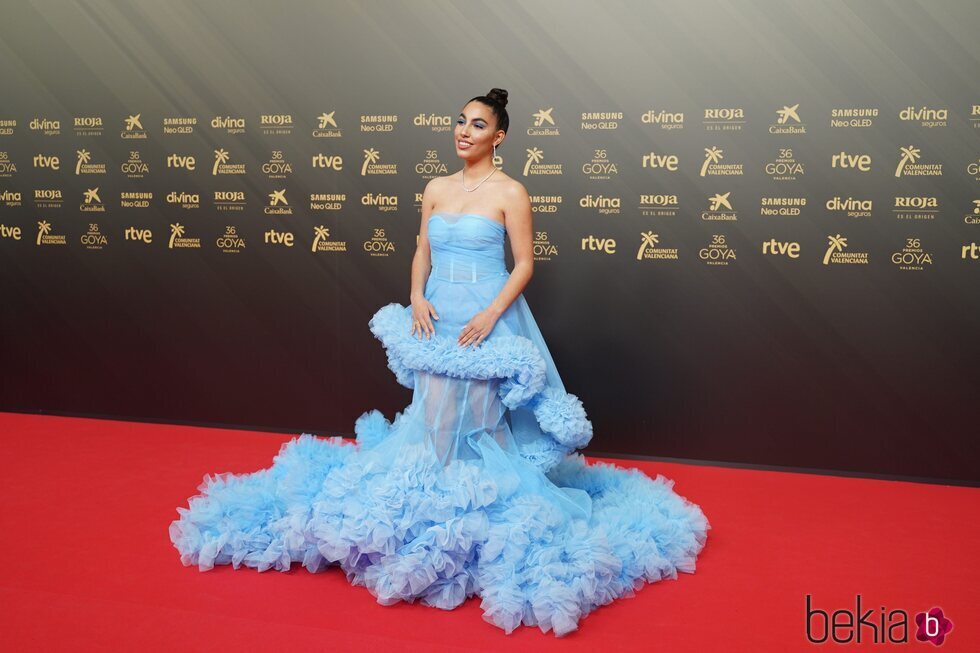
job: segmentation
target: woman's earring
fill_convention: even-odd
[[[494,142],[493,149],[493,155],[492,162],[495,166],[496,156],[496,145]]]

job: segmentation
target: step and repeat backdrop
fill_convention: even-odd
[[[9,410],[351,435],[355,417],[375,407],[391,418],[411,397],[395,380],[366,322],[382,304],[409,301],[410,267],[419,228],[421,192],[429,179],[459,170],[451,133],[465,101],[497,85],[510,91],[510,129],[495,164],[528,188],[534,212],[535,276],[525,291],[569,390],[581,397],[596,430],[588,453],[657,456],[969,481],[977,480],[977,395],[980,388],[980,63],[974,43],[980,15],[971,3],[856,3],[309,2],[275,4],[110,2],[10,4],[0,20],[0,176],[1,408]]]

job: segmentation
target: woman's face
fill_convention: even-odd
[[[492,155],[495,139],[503,134],[502,130],[494,130],[497,121],[490,108],[481,102],[471,101],[463,109],[457,119],[454,132],[455,144],[457,156],[464,159],[475,161]]]

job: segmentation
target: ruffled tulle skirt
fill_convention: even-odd
[[[592,431],[576,398],[549,388],[543,380],[546,365],[532,356],[520,356],[521,337],[502,337],[464,353],[445,340],[411,342],[402,336],[406,308],[390,304],[372,319],[372,331],[383,341],[399,381],[415,390],[412,403],[390,422],[377,410],[366,412],[355,423],[356,441],[303,434],[284,444],[269,468],[250,473],[208,475],[170,526],[169,535],[183,563],[207,571],[215,565],[286,571],[296,562],[314,573],[338,564],[352,584],[366,587],[382,605],[413,601],[448,610],[479,595],[485,619],[509,633],[522,624],[563,635],[577,628],[579,620],[596,608],[632,594],[644,583],[677,578],[678,572],[693,573],[710,526],[700,507],[674,492],[672,480],[605,463],[587,464],[583,456],[572,451]],[[542,456],[540,439],[523,441],[514,414],[521,410],[550,441]],[[453,363],[447,367],[445,351],[453,350]]]

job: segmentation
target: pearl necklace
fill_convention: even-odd
[[[461,184],[464,190],[468,192],[474,191],[480,187],[488,178],[494,174],[497,170],[496,166],[492,166],[493,170],[482,180],[473,188],[471,189],[466,188],[465,183],[465,173],[461,172]]]

